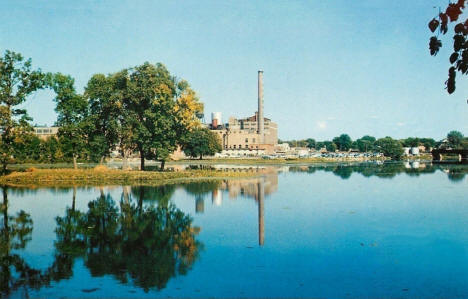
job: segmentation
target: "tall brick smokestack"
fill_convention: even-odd
[[[263,71],[259,69],[258,74],[258,117],[257,121],[258,127],[258,133],[260,138],[259,143],[262,144],[264,143],[264,125],[263,104]]]

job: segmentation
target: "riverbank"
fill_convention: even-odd
[[[372,157],[368,158],[354,157],[316,157],[312,158],[293,158],[287,159],[277,158],[273,159],[251,158],[210,158],[201,160],[197,159],[185,159],[167,162],[166,165],[191,164],[201,164],[214,165],[218,164],[247,165],[272,165],[295,164],[304,164],[327,163],[359,162],[384,161],[389,161],[389,157]],[[404,157],[401,161],[412,161],[416,160],[427,161],[432,161],[432,157],[431,154],[424,154],[417,156],[412,156]]]
[[[261,175],[262,171],[242,171],[204,170],[190,170],[166,172],[148,171],[137,171],[131,170],[127,171],[114,169],[108,169],[105,167],[97,167],[93,169],[32,169],[22,172],[14,172],[5,176],[0,176],[0,185],[22,187],[59,187],[82,186],[117,185],[157,185],[195,181],[213,180],[229,178],[250,177]]]

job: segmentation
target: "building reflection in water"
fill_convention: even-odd
[[[217,206],[221,206],[222,202],[222,191],[220,189],[216,189],[212,191],[212,204]]]
[[[200,197],[196,197],[195,202],[195,209],[196,213],[204,213],[204,198],[199,196]]]
[[[257,184],[258,190],[258,194],[257,198],[258,202],[258,219],[259,239],[259,245],[262,246],[264,245],[264,232],[265,228],[264,227],[264,199],[265,195],[264,188],[264,182],[263,177]]]
[[[230,199],[235,200],[240,196],[254,199],[257,203],[258,209],[258,241],[260,246],[264,245],[265,235],[265,223],[264,219],[265,199],[268,195],[272,194],[278,190],[278,169],[272,168],[267,168],[262,171],[263,175],[261,177],[229,180],[222,181],[217,188],[213,189],[211,194],[212,200],[212,204],[215,206],[221,206],[223,199],[223,191],[227,191]],[[196,213],[200,211],[198,198],[196,198]]]

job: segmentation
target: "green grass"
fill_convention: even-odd
[[[196,180],[212,180],[230,178],[256,176],[260,174],[259,172],[208,170],[197,170],[166,172],[140,171],[129,171],[105,169],[100,170],[94,169],[33,169],[23,172],[14,172],[8,175],[0,176],[0,185],[37,187],[76,186],[122,185],[129,184],[134,185],[160,185],[175,182],[184,182]]]

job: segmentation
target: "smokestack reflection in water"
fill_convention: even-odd
[[[258,192],[258,214],[259,244],[261,246],[263,246],[264,242],[264,235],[265,231],[264,224],[264,199],[265,195],[264,184],[264,179],[263,176],[257,184]]]

